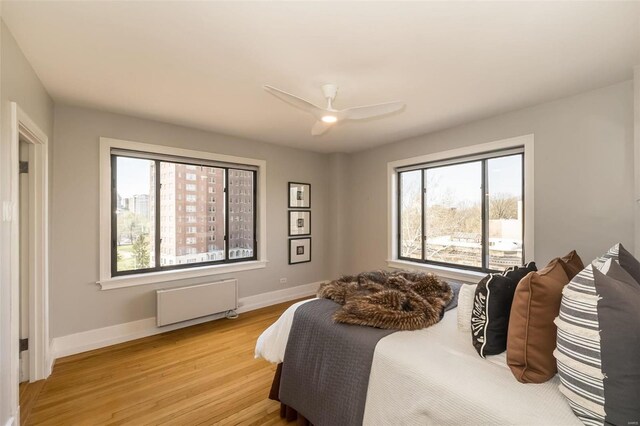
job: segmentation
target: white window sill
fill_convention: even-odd
[[[416,270],[424,272],[430,272],[435,274],[442,278],[461,281],[475,284],[488,274],[486,273],[436,265],[421,264],[409,261],[394,259],[396,260],[387,260],[387,265],[392,268],[397,269],[401,269]]]
[[[102,290],[108,290],[156,283],[215,275],[244,271],[265,268],[268,262],[267,260],[257,260],[253,261],[207,266],[176,270],[146,273],[138,275],[131,275],[108,278],[97,282],[100,286]]]

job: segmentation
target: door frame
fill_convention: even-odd
[[[52,365],[49,336],[49,305],[48,301],[49,281],[49,215],[48,190],[49,186],[48,167],[48,137],[15,102],[11,102],[10,180],[10,188],[12,213],[10,241],[11,301],[11,328],[12,332],[11,349],[11,372],[15,375],[12,383],[19,384],[19,332],[20,256],[19,243],[20,239],[19,190],[19,149],[20,139],[28,143],[29,163],[29,257],[33,260],[29,265],[29,380],[33,382],[50,376]]]

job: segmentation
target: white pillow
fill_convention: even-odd
[[[459,292],[457,311],[457,318],[458,330],[463,331],[471,331],[471,318],[477,284],[472,285],[468,284],[463,284]]]

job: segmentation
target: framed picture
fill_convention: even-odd
[[[289,239],[289,264],[295,264],[302,263],[311,262],[311,237],[307,237],[303,238],[295,238]]]
[[[310,195],[311,188],[310,184],[294,182],[288,182],[288,192],[289,196],[288,205],[289,208],[310,208],[311,193]]]
[[[294,236],[311,235],[311,211],[299,210],[290,210],[289,213],[289,236]]]

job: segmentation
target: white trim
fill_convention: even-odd
[[[19,242],[20,217],[19,213],[19,173],[18,169],[19,145],[21,138],[29,144],[29,196],[30,214],[29,257],[32,261],[29,266],[29,380],[33,382],[48,377],[50,373],[47,362],[50,348],[49,334],[48,293],[49,286],[48,231],[49,214],[48,209],[48,137],[15,102],[11,102],[11,201],[13,205],[11,241],[11,276],[13,292],[20,293],[19,272],[20,259]],[[13,298],[19,304],[19,295]],[[20,322],[16,322],[13,327],[17,328]],[[19,353],[15,347],[16,360]]]
[[[111,278],[105,281],[99,281],[102,290],[109,290],[147,284],[159,283],[169,281],[186,279],[251,270],[265,268],[268,261],[248,261],[248,262],[214,265],[177,270],[154,272],[137,275],[125,276]]]
[[[12,426],[16,424],[17,424],[16,419],[16,417],[10,417],[5,424],[5,426]],[[19,408],[18,406],[18,410],[19,412]]]
[[[447,279],[461,281],[468,283],[477,284],[486,274],[486,273],[450,267],[420,263],[403,260],[391,260],[387,260],[387,265],[391,268],[397,269],[416,270],[424,272],[430,272],[436,274],[441,277]]]
[[[56,359],[62,357],[100,348],[178,329],[224,317],[224,313],[212,315],[162,327],[156,327],[156,317],[147,318],[140,320],[92,330],[59,337],[53,339],[53,353]],[[239,299],[238,313],[243,313],[276,304],[316,294],[319,285],[326,281],[320,281],[285,289],[279,290]]]
[[[266,191],[266,160],[261,160],[165,146],[101,137],[100,144],[100,278],[97,282],[103,290],[155,283],[207,275],[212,275],[253,269],[264,268],[267,261],[267,232],[266,209],[267,204]],[[256,206],[258,218],[257,228],[258,252],[258,260],[234,264],[217,265],[186,270],[175,270],[111,278],[111,167],[110,154],[112,148],[123,149],[185,157],[230,163],[257,166],[258,181]]]
[[[289,288],[269,292],[257,295],[246,297],[239,299],[239,307],[238,312],[242,313],[288,301],[316,294],[319,285],[329,280],[326,280],[316,282]]]
[[[3,323],[0,332],[0,345],[2,362],[0,363],[1,375],[6,378],[0,385],[0,394],[2,398],[1,414],[10,422],[19,423],[19,353],[18,346],[19,334],[20,270],[19,229],[19,142],[22,137],[29,145],[30,157],[33,174],[30,178],[33,188],[29,195],[33,206],[30,224],[33,228],[30,245],[33,262],[29,265],[31,276],[29,295],[30,335],[32,349],[29,355],[30,381],[46,378],[49,373],[46,361],[49,351],[48,326],[48,181],[47,167],[48,137],[15,102],[9,102],[8,117],[5,125],[7,137],[2,140],[0,158],[2,174],[0,178],[0,190],[2,194],[2,219],[3,225],[0,247],[2,294],[0,298],[0,308]]]
[[[531,259],[535,258],[534,235],[534,134],[522,136],[440,152],[394,161],[387,163],[387,191],[388,197],[387,234],[388,262],[399,262],[396,243],[397,239],[397,176],[396,169],[416,164],[427,163],[488,152],[524,146],[524,197],[525,201],[524,212],[525,221],[524,240],[524,247],[525,255]],[[457,270],[461,275],[469,271]]]
[[[640,258],[640,65],[634,66],[634,80],[633,84],[634,98],[634,172],[635,204],[634,208],[635,226],[635,236],[634,241],[635,245],[634,249],[636,258]]]

